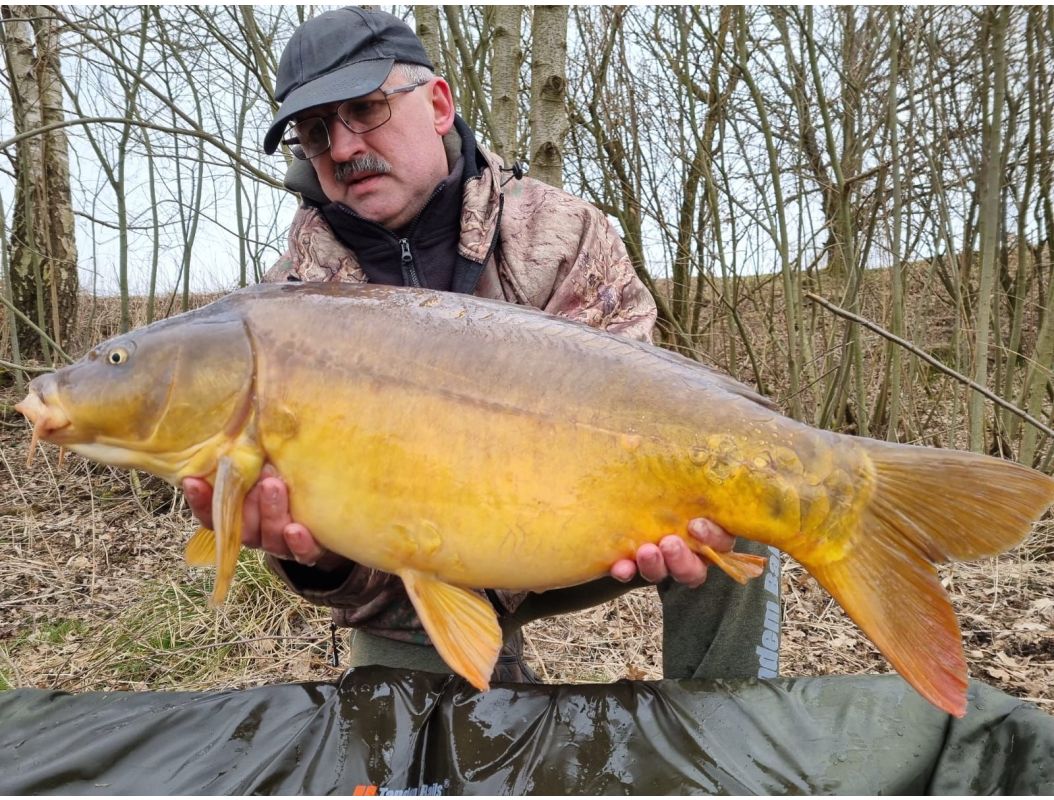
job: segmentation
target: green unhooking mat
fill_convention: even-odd
[[[334,683],[285,684],[238,691],[70,694],[28,689],[0,692],[0,793],[127,794],[473,794],[851,793],[856,794],[1049,794],[1054,792],[1054,719],[1032,705],[977,683],[971,685],[968,715],[958,721],[929,706],[896,676],[782,679],[763,682],[668,681],[566,686],[500,685],[483,695],[455,677],[378,668],[359,668]]]

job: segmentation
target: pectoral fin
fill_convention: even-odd
[[[194,567],[208,567],[216,564],[216,538],[214,532],[210,529],[201,526],[187,543],[185,548],[184,557],[187,564]]]
[[[413,570],[404,570],[398,573],[404,582],[409,596],[434,646],[450,667],[481,691],[486,691],[502,645],[502,635],[493,607],[483,598],[471,591],[448,584]]]
[[[221,458],[218,463],[214,488],[212,514],[215,528],[215,561],[217,569],[213,592],[209,602],[214,607],[222,604],[229,590],[241,545],[243,510],[244,499],[250,487],[256,480],[262,466],[262,457],[256,452],[247,449],[233,451]]]

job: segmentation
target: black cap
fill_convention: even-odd
[[[288,121],[305,109],[368,94],[383,85],[395,62],[413,63],[434,69],[420,40],[409,26],[398,18],[385,12],[351,7],[324,13],[307,21],[294,32],[281,57],[277,74],[276,97],[282,104],[264,138],[264,149],[269,155],[276,150]]]

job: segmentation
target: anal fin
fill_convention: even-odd
[[[187,564],[194,567],[203,567],[214,566],[216,562],[216,539],[215,534],[210,528],[200,527],[186,544],[184,554],[184,558]]]
[[[763,574],[768,564],[768,558],[756,555],[732,552],[721,553],[706,545],[696,542],[689,542],[689,547],[695,552],[703,556],[739,584],[745,584],[750,580]]]
[[[415,570],[403,570],[398,573],[404,582],[409,596],[433,644],[451,669],[482,691],[486,691],[502,645],[502,634],[494,609],[488,601],[473,592],[444,582]]]

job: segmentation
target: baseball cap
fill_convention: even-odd
[[[276,98],[282,103],[264,139],[264,150],[269,155],[276,150],[288,122],[299,113],[309,108],[370,94],[383,84],[395,62],[415,63],[434,69],[420,40],[409,26],[397,17],[383,11],[347,7],[321,14],[306,21],[294,32],[281,57],[276,79]]]

